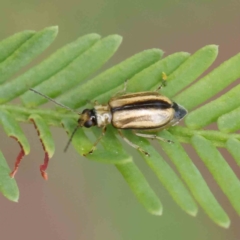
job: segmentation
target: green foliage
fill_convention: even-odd
[[[15,180],[10,178],[9,176],[10,170],[2,153],[0,151],[0,190],[5,197],[12,201],[17,202],[19,198],[19,191]]]
[[[234,132],[240,129],[239,86],[234,87],[228,92],[214,100],[199,107],[203,103],[224,89],[240,77],[240,54],[236,55],[199,80],[195,81],[216,59],[218,52],[217,46],[209,45],[202,48],[192,55],[184,52],[179,52],[168,56],[162,59],[163,53],[160,49],[145,50],[106,70],[88,81],[83,82],[106,63],[117,50],[121,42],[121,36],[113,35],[103,38],[96,34],[90,34],[82,37],[58,50],[45,60],[11,81],[5,82],[19,70],[26,65],[50,45],[57,35],[57,27],[50,27],[36,33],[32,31],[26,31],[13,35],[0,43],[0,122],[6,134],[18,141],[23,155],[29,154],[30,148],[26,137],[19,126],[19,122],[34,123],[37,130],[45,152],[45,163],[54,153],[54,145],[49,126],[55,126],[62,127],[67,133],[71,134],[76,126],[78,115],[61,109],[43,109],[36,106],[41,106],[47,100],[27,90],[33,88],[63,104],[74,109],[81,108],[88,104],[88,100],[96,100],[100,103],[106,103],[112,95],[122,89],[124,82],[128,79],[127,91],[132,92],[156,89],[162,79],[162,72],[166,73],[168,77],[167,86],[161,90],[163,94],[173,99],[191,111],[185,119],[185,126],[174,126],[169,129],[158,133],[161,137],[174,140],[174,144],[159,142],[161,148],[176,167],[174,170],[147,140],[134,135],[129,131],[123,131],[126,137],[149,153],[149,157],[140,153],[145,162],[149,166],[177,204],[189,215],[196,216],[198,209],[197,202],[210,218],[219,225],[226,228],[231,224],[229,218],[212,193],[203,177],[184,149],[181,143],[187,143],[192,145],[226,196],[236,212],[240,215],[240,187],[239,180],[227,162],[216,147],[226,148],[240,166],[240,135]],[[142,205],[152,214],[161,215],[162,211],[162,204],[133,160],[123,147],[117,136],[117,131],[110,126],[104,137],[93,154],[87,156],[88,159],[105,163],[114,164]],[[10,200],[17,201],[19,194],[15,180],[9,177],[9,169],[2,154],[0,152],[0,191]],[[97,128],[93,129],[78,129],[73,139],[72,144],[81,156],[92,148],[93,142],[89,140],[88,131],[92,131],[96,138],[101,134],[101,130]],[[219,131],[202,129],[212,123],[217,123]],[[21,105],[13,105],[10,101],[18,97],[23,101]]]

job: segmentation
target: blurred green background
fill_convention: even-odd
[[[53,136],[56,142],[56,153],[52,159],[48,170],[49,178],[48,182],[43,181],[39,173],[39,164],[43,161],[44,154],[36,133],[32,125],[21,124],[31,144],[31,153],[24,160],[16,177],[20,190],[20,200],[18,204],[12,203],[1,196],[0,201],[1,210],[0,221],[1,239],[7,240],[18,239],[36,240],[49,239],[55,240],[78,239],[105,240],[130,240],[134,239],[167,240],[177,239],[182,240],[201,240],[205,239],[232,240],[240,239],[239,218],[230,206],[229,202],[219,189],[208,172],[193,151],[189,153],[205,177],[215,195],[229,215],[232,221],[231,227],[227,230],[220,228],[210,221],[200,208],[197,218],[193,218],[184,213],[172,200],[153,174],[143,162],[137,153],[130,148],[134,158],[161,199],[164,206],[164,211],[161,217],[152,216],[139,204],[117,170],[112,166],[89,161],[79,156],[72,147],[64,154],[63,149],[68,139],[65,133],[61,130],[52,128]],[[115,33],[122,35],[124,40],[118,52],[104,68],[109,67],[142,50],[152,48],[162,48],[165,52],[165,56],[177,51],[186,51],[192,53],[207,44],[216,44],[220,46],[220,53],[213,67],[239,52],[240,26],[240,1],[235,0],[223,1],[200,0],[196,1],[190,0],[150,0],[146,1],[88,0],[49,1],[45,0],[14,0],[8,1],[2,0],[0,11],[0,40],[25,29],[39,30],[50,25],[58,25],[60,32],[55,42],[37,59],[30,66],[37,63],[60,47],[82,35],[95,32],[104,36]],[[15,141],[6,137],[2,129],[0,130],[1,148],[11,168],[19,151],[19,147]],[[234,171],[239,176],[239,168]],[[230,165],[233,160],[229,157]]]

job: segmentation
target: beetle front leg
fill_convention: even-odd
[[[106,132],[107,129],[105,125],[102,129],[102,133],[95,142],[91,150],[85,154],[83,154],[83,156],[87,156],[89,154],[93,153],[93,152],[95,149],[97,145],[104,136]]]
[[[138,150],[147,156],[150,156],[150,154],[142,149],[141,147],[133,143],[128,139],[124,136],[120,130],[118,130],[119,135],[123,138],[124,141],[134,148]]]
[[[163,138],[156,135],[148,134],[136,133],[138,132],[133,131],[134,134],[141,137],[152,139],[152,140],[157,139],[161,141],[171,143],[175,143],[173,141],[166,139]]]

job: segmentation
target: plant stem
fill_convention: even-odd
[[[6,110],[14,116],[17,121],[24,122],[29,122],[29,116],[33,114],[37,114],[44,118],[47,124],[60,127],[61,125],[61,120],[65,118],[69,118],[73,119],[77,121],[78,115],[71,113],[65,113],[59,112],[55,110],[43,109],[31,109],[19,106],[7,105],[0,105],[0,110]],[[234,138],[240,141],[240,134],[233,133],[231,134],[213,130],[193,130],[185,127],[179,126],[174,126],[168,130],[181,142],[186,143],[190,143],[193,136],[197,134],[202,136],[209,140],[211,140],[216,147],[225,147],[226,141],[230,138]]]
[[[19,106],[7,105],[0,105],[0,110],[6,110],[14,116],[17,121],[24,122],[29,122],[29,119],[30,115],[35,114],[37,114],[44,118],[47,124],[55,126],[61,126],[61,120],[64,118],[71,118],[77,121],[78,116],[77,114],[69,113],[65,113],[57,112],[56,110],[42,109],[32,109]]]
[[[217,147],[225,147],[225,145],[226,141],[230,138],[234,138],[238,140],[240,140],[240,135],[235,133],[230,134],[228,133],[223,133],[219,131],[211,130],[194,130],[184,127],[178,126],[176,126],[169,129],[169,131],[174,135],[175,135],[180,142],[190,143],[191,141],[191,137],[195,135],[200,135],[204,137],[209,140],[211,140],[213,144]]]

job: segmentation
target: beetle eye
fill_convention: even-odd
[[[94,125],[93,124],[93,123],[90,119],[88,122],[87,120],[84,124],[84,127],[89,128]]]

